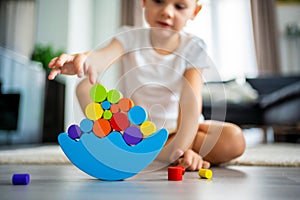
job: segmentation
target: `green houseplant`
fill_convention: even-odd
[[[47,44],[49,45],[36,44],[33,52],[31,56],[31,60],[37,61],[42,63],[43,68],[48,72],[51,70],[48,68],[48,64],[52,58],[53,58],[63,53],[65,51],[63,50],[54,50],[54,49],[51,45]]]

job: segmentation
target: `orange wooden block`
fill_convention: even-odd
[[[121,111],[126,112],[130,110],[130,107],[131,109],[134,105],[133,101],[131,99],[127,98],[122,98],[118,103],[118,105]]]
[[[102,118],[94,122],[93,129],[94,134],[99,137],[101,138],[107,136],[111,131],[111,126],[109,121]]]
[[[119,104],[112,104],[110,108],[110,111],[113,113],[118,113],[120,110],[119,106],[117,105]]]

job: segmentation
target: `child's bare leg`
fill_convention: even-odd
[[[231,160],[243,154],[245,147],[245,142],[243,134],[241,129],[237,126],[233,124],[224,122],[212,121],[206,121],[199,125],[198,133],[195,138],[193,145],[193,150],[199,153],[204,159],[204,160],[208,161],[213,164],[220,164]]]

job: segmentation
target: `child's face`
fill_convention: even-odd
[[[171,30],[175,31],[179,31],[183,29],[187,21],[194,18],[200,10],[202,8],[196,4],[196,0],[143,0],[143,5],[145,9],[145,18],[148,23],[151,27],[162,28]]]

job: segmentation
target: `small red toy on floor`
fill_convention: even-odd
[[[185,168],[182,166],[174,166],[172,167],[168,167],[168,180],[171,181],[180,181],[182,180],[182,176],[183,176],[185,172]]]

